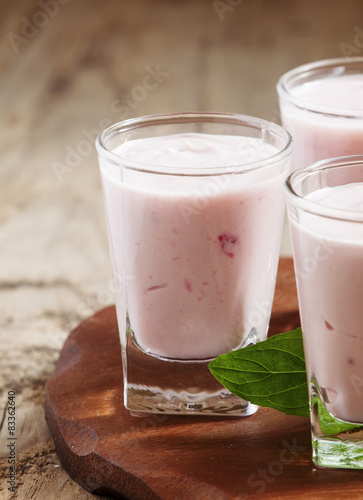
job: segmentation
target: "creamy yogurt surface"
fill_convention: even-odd
[[[307,102],[319,105],[351,110],[363,109],[363,74],[356,74],[352,75],[330,76],[325,78],[307,82],[295,87],[291,90],[291,94]]]
[[[363,182],[361,183],[353,183],[332,187],[328,186],[308,194],[305,199],[318,203],[324,206],[341,210],[354,211],[363,212]]]
[[[197,168],[207,168],[233,166],[238,166],[265,159],[277,154],[278,150],[274,146],[264,143],[260,138],[191,133],[186,133],[133,140],[125,143],[114,150],[120,156],[140,163],[172,167]]]

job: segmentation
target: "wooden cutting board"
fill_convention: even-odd
[[[46,384],[46,416],[61,462],[73,479],[90,492],[110,497],[146,500],[213,499],[217,500],[258,498],[273,499],[332,499],[363,499],[363,471],[328,469],[317,469],[311,461],[310,424],[307,418],[287,416],[271,409],[260,408],[255,415],[245,418],[153,415],[133,416],[123,407],[122,370],[115,307],[109,307],[86,320],[70,334],[63,348],[53,376]],[[299,324],[295,284],[291,259],[281,259],[280,264],[270,333],[274,334],[294,328]]]

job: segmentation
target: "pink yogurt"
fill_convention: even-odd
[[[348,421],[363,423],[363,223],[345,221],[305,213],[303,227],[294,220],[290,220],[302,324],[304,336],[304,345],[309,381],[312,377],[319,386],[327,408],[335,417]],[[363,213],[363,182],[334,187],[326,187],[308,194],[305,198],[325,206]]]
[[[194,175],[167,175],[124,169],[124,177],[101,166],[110,240],[113,248],[113,266],[119,276],[125,276],[125,298],[122,291],[116,296],[120,324],[124,323],[123,316],[127,314],[135,340],[142,350],[155,356],[174,359],[204,359],[214,357],[266,336],[271,309],[279,251],[284,204],[282,186],[286,175],[286,165],[271,175],[266,167],[264,176],[258,170],[244,173],[243,163],[262,161],[279,152],[276,148],[255,138],[198,134],[193,133],[133,140],[122,145],[114,151],[130,164],[158,165],[159,172],[183,168],[193,169]],[[233,173],[221,175],[217,168],[233,166]],[[207,167],[209,176],[204,175]]]
[[[336,76],[332,75],[298,85],[290,89],[291,97],[299,99],[299,107],[294,100],[280,95],[280,107],[283,126],[291,133],[295,142],[293,157],[293,168],[296,169],[324,159],[359,154],[363,153],[363,74],[354,74],[340,75],[337,67]]]

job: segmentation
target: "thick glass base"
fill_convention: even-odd
[[[124,401],[125,407],[133,412],[196,415],[231,416],[247,416],[255,413],[258,407],[232,394],[219,383],[210,372],[207,365],[210,360],[194,361],[167,360],[154,357],[140,350],[132,341],[129,335],[127,347],[123,349],[124,385]]]
[[[355,469],[363,469],[363,427],[361,423],[346,422],[333,416],[326,408],[316,383],[312,383],[311,388],[312,395],[311,400],[311,413],[312,435],[313,460],[316,465],[322,467],[329,467]]]
[[[312,432],[313,461],[317,466],[324,467],[346,468],[353,469],[363,469],[363,433],[358,433],[361,435],[359,440],[351,440],[348,436],[340,435],[333,437],[317,437]]]

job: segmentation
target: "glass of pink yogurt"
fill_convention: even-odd
[[[289,172],[292,144],[290,135],[278,125],[256,118],[230,114],[207,114],[184,113],[137,118],[116,124],[103,131],[97,140],[115,288],[115,296],[123,362],[125,407],[133,411],[183,414],[230,415],[251,415],[257,407],[232,395],[216,381],[207,368],[207,363],[218,355],[266,339],[274,291],[284,210],[283,184]]]
[[[283,127],[290,132],[294,140],[293,169],[300,168],[321,160],[342,156],[363,154],[363,56],[354,58],[341,58],[325,60],[302,65],[284,74],[278,82],[277,89]]]
[[[285,188],[292,241],[296,277],[310,397],[310,410],[312,429],[313,459],[318,466],[363,469],[363,154],[326,160],[296,171],[288,178]]]

